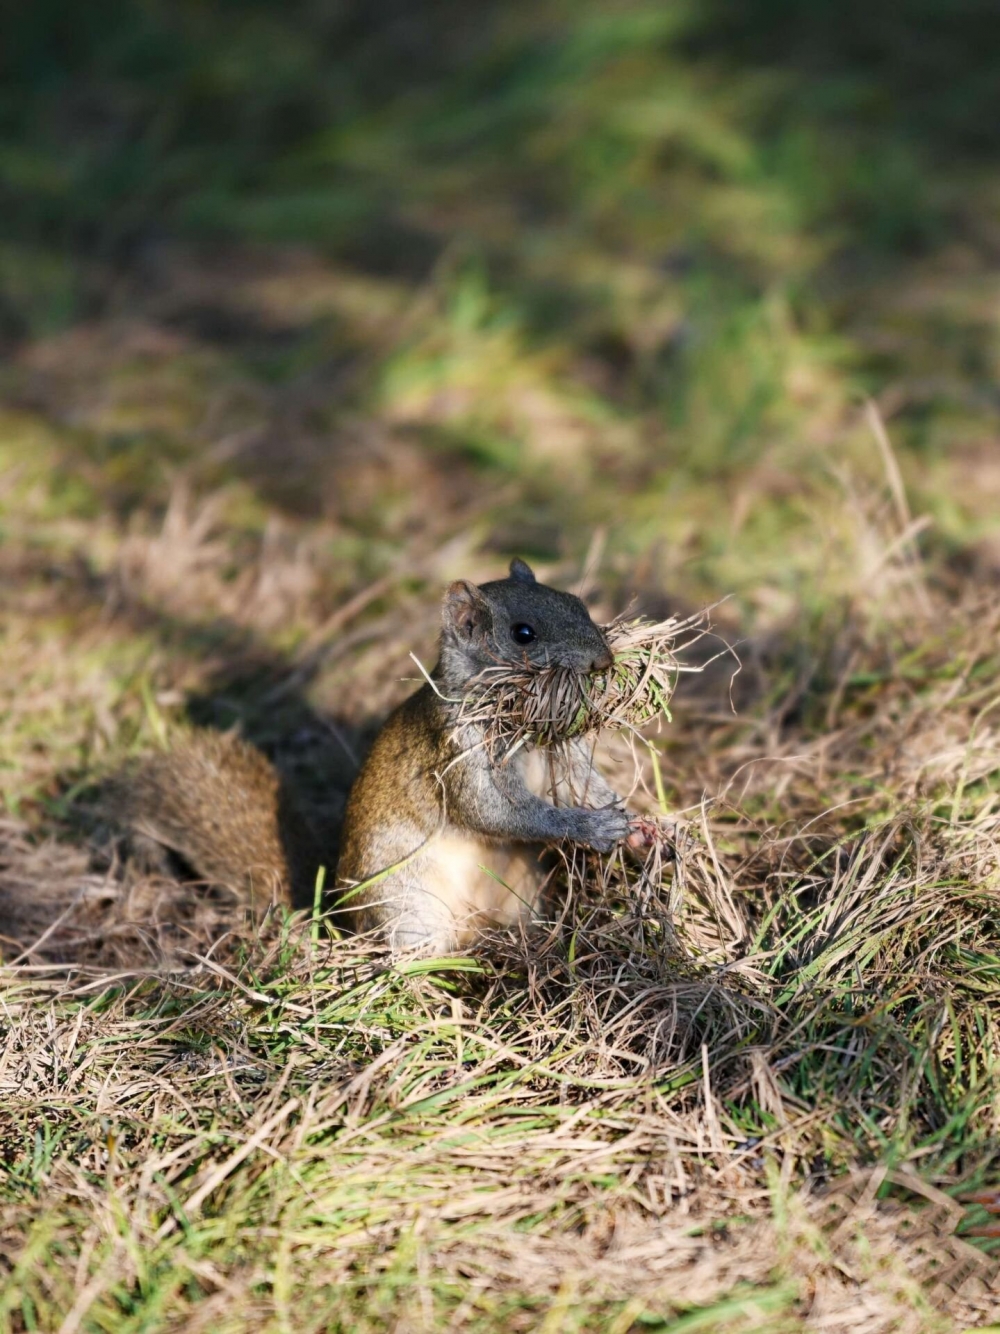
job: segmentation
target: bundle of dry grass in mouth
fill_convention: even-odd
[[[637,730],[662,719],[670,720],[669,706],[680,672],[700,669],[683,664],[681,654],[711,629],[707,611],[692,616],[655,622],[625,613],[603,628],[615,662],[609,669],[588,673],[561,666],[538,667],[528,661],[500,663],[483,670],[468,685],[460,713],[461,721],[482,726],[487,746],[494,755],[509,754],[525,745],[550,746],[605,729]]]

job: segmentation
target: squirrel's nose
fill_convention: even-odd
[[[594,658],[592,663],[591,670],[595,671],[608,669],[613,665],[614,659],[613,655],[608,647],[604,647]]]

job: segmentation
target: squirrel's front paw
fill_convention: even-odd
[[[628,835],[630,824],[630,816],[624,809],[612,807],[595,810],[580,810],[578,813],[581,818],[579,831],[575,836],[575,841],[596,851],[604,853],[608,852]]]

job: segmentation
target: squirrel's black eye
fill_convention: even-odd
[[[514,623],[511,628],[511,634],[513,639],[517,644],[526,645],[534,641],[536,637],[536,633],[532,626],[526,623]]]

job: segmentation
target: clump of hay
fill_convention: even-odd
[[[498,663],[483,670],[468,684],[460,712],[460,722],[482,726],[487,746],[493,755],[510,754],[525,744],[551,746],[607,729],[635,731],[670,718],[669,705],[681,672],[701,670],[684,662],[681,654],[711,629],[707,611],[687,618],[671,618],[657,622],[625,613],[603,628],[614,659],[611,668],[589,673],[557,665],[540,668],[527,661]]]

